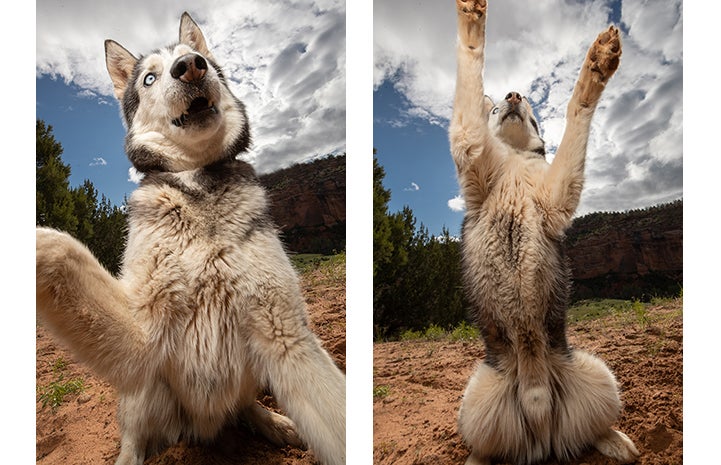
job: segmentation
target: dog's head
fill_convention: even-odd
[[[248,124],[244,106],[229,90],[220,67],[216,64],[200,29],[188,13],[183,13],[180,23],[179,43],[137,58],[113,40],[105,40],[106,65],[114,86],[114,92],[121,105],[122,114],[127,130],[126,151],[135,168],[141,172],[156,171],[180,171],[198,168],[223,159],[232,158],[247,148],[250,142]]]
[[[489,130],[507,144],[518,150],[534,152],[545,157],[545,145],[540,136],[540,130],[530,104],[527,99],[516,92],[510,92],[497,106],[487,95],[484,100],[484,104],[488,117],[488,124]]]

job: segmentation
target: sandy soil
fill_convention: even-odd
[[[410,341],[374,344],[374,463],[378,465],[462,465],[469,452],[457,432],[456,419],[463,391],[475,365],[485,352],[481,342]],[[683,462],[682,369],[682,305],[680,299],[647,309],[648,322],[644,323],[627,314],[611,316],[573,324],[569,329],[569,340],[573,346],[587,350],[601,357],[615,373],[621,385],[624,410],[616,426],[634,441],[642,455],[637,463],[643,465],[679,465]],[[609,465],[615,462],[591,450],[570,464],[575,465]]]
[[[89,369],[73,361],[72,355],[54,342],[51,336],[42,327],[38,327],[36,348],[37,364],[36,382],[39,387],[46,386],[62,375],[64,381],[82,378],[85,388],[81,393],[68,395],[63,403],[55,410],[38,400],[36,411],[36,459],[38,464],[47,465],[57,464],[68,465],[113,464],[119,452],[119,435],[116,413],[118,397],[113,387],[95,377]],[[213,464],[276,465],[286,464],[299,465],[311,465],[316,463],[310,452],[288,446],[280,450],[260,436],[255,436],[246,426],[229,426],[213,444],[199,445],[179,444],[145,461],[146,465],[177,464],[190,465]],[[345,371],[345,280],[330,279],[317,271],[303,275],[304,292],[308,306],[312,326],[338,365]],[[278,410],[271,396],[263,395],[258,399],[271,408]],[[58,370],[58,360],[66,361],[67,365]]]

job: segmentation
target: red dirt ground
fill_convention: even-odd
[[[474,367],[484,355],[482,342],[408,341],[374,344],[374,389],[387,388],[387,395],[376,395],[374,402],[374,465],[462,465],[470,452],[457,432],[456,420],[463,392]],[[682,371],[682,304],[680,299],[648,308],[648,323],[640,323],[628,315],[617,315],[572,324],[569,328],[569,340],[572,345],[600,356],[614,372],[621,386],[624,409],[616,427],[632,439],[641,453],[638,465],[681,465],[683,458]],[[610,465],[616,463],[591,449],[570,465]],[[557,465],[554,461],[542,465]]]
[[[119,453],[119,435],[116,413],[118,397],[113,387],[96,377],[84,366],[74,362],[71,354],[54,342],[48,332],[38,325],[36,348],[37,365],[36,386],[45,386],[58,378],[58,370],[53,368],[59,358],[68,362],[61,372],[65,381],[81,377],[84,381],[85,388],[82,393],[67,396],[65,402],[55,410],[38,400],[36,410],[36,460],[39,465],[80,465],[113,464]],[[316,463],[310,452],[288,446],[280,449],[253,433],[246,427],[228,427],[212,445],[189,445],[181,443],[146,461],[145,465],[199,465],[203,464],[284,465],[311,465]],[[303,274],[303,288],[313,329],[341,369],[345,372],[345,279],[329,279],[320,271]],[[271,396],[261,396],[260,401],[271,408],[276,408]]]

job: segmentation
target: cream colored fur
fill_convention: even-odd
[[[42,323],[83,361],[118,389],[121,446],[116,465],[140,465],[146,457],[181,439],[211,441],[223,426],[240,417],[254,424],[258,431],[278,445],[307,443],[323,465],[345,464],[345,377],[310,330],[298,278],[267,215],[268,199],[249,166],[232,158],[210,167],[204,166],[218,154],[194,156],[193,150],[170,154],[175,172],[150,172],[129,200],[129,235],[120,278],[112,277],[82,244],[65,233],[46,228],[36,229],[36,277],[37,311]],[[119,98],[129,84],[128,56],[114,48],[107,61]],[[177,135],[167,122],[156,126],[154,135],[178,151],[191,140],[187,135]],[[261,389],[269,388],[290,419],[267,410],[255,401]],[[181,38],[193,37],[197,42],[200,31],[186,14],[181,23]],[[156,125],[141,113],[149,100],[155,107],[163,101],[143,99],[134,120],[139,127]],[[223,85],[217,101],[223,115],[233,102]],[[207,145],[201,140],[199,144],[209,150],[226,143],[214,139]],[[229,109],[232,118],[222,124],[233,125],[238,114]],[[224,138],[225,127],[208,137]],[[183,170],[185,159],[195,168]],[[204,39],[199,47],[206,52]]]
[[[459,431],[472,451],[466,464],[490,464],[494,458],[520,464],[532,463],[554,457],[565,461],[592,445],[624,464],[635,460],[639,453],[627,436],[610,428],[620,414],[621,406],[616,379],[603,362],[590,354],[568,347],[565,337],[565,310],[570,276],[560,244],[578,204],[582,188],[586,148],[591,119],[605,85],[618,67],[621,48],[618,30],[612,26],[601,34],[590,48],[568,106],[566,130],[552,164],[546,162],[541,141],[528,101],[511,92],[497,107],[484,95],[483,74],[487,2],[483,0],[457,0],[458,23],[457,80],[453,116],[449,131],[451,150],[467,209],[463,232],[463,256],[465,287],[486,343],[487,359],[477,367],[466,388],[459,416]],[[511,107],[517,108],[517,114],[502,119]]]

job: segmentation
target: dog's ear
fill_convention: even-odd
[[[179,42],[189,46],[211,60],[214,60],[213,56],[208,48],[202,32],[199,27],[187,12],[184,12],[181,18],[179,32]]]
[[[483,107],[483,114],[487,119],[490,112],[494,107],[495,105],[491,98],[487,95],[484,96]]]
[[[114,86],[115,97],[121,101],[125,90],[132,75],[135,66],[138,60],[127,50],[115,41],[109,39],[105,41],[105,47],[106,65]]]

